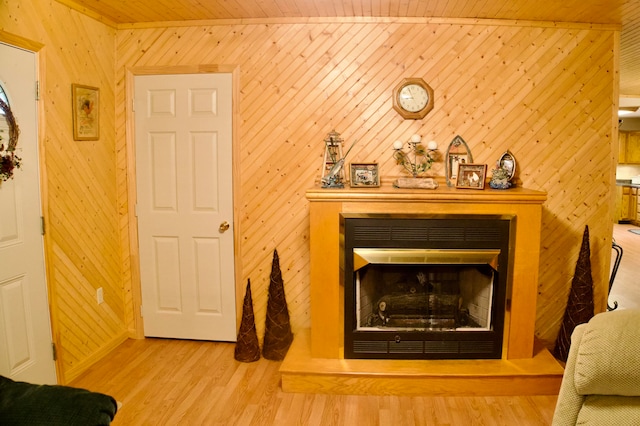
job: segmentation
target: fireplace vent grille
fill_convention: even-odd
[[[437,228],[430,228],[430,236],[429,241],[448,242],[453,241],[457,242],[461,242],[465,241],[465,228],[461,227],[439,227]]]
[[[460,343],[460,353],[475,353],[473,354],[482,353],[491,354],[494,350],[494,343],[490,341],[464,341]]]
[[[353,341],[353,348],[355,353],[373,353],[384,354],[388,353],[387,341]]]
[[[496,242],[500,241],[501,233],[499,229],[491,228],[466,228],[466,241],[487,241]]]
[[[392,229],[391,227],[373,226],[355,226],[353,232],[354,240],[359,241],[373,240],[378,241],[387,241],[391,240],[391,233]]]
[[[389,353],[416,353],[420,354],[423,353],[423,341],[401,341],[399,342],[389,342]]]
[[[458,353],[458,341],[425,341],[425,353],[437,354],[454,353]]]
[[[477,227],[473,225],[468,227],[421,227],[399,226],[354,226],[354,241],[423,241],[446,242],[469,242],[488,241],[495,242],[500,241],[501,233],[499,229],[484,227]]]
[[[392,240],[397,241],[424,241],[429,240],[429,228],[409,227],[392,227]]]
[[[354,340],[353,345],[353,352],[361,355],[370,354],[434,354],[459,355],[468,355],[491,354],[496,350],[494,342],[490,341],[441,341],[437,340],[421,341],[376,341]]]

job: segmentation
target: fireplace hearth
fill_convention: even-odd
[[[509,258],[509,245],[512,216],[465,216],[457,215],[439,216],[343,214],[341,218],[341,255],[344,260],[344,281],[345,295],[344,314],[345,358],[384,359],[501,359]]]

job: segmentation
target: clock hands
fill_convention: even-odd
[[[402,91],[402,98],[408,101],[410,100],[414,100],[415,99],[412,88],[414,87],[410,86],[406,86]]]
[[[408,86],[409,91],[411,95],[411,99],[414,100],[415,100],[414,90],[414,86]]]

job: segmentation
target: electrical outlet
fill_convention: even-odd
[[[98,304],[102,304],[104,301],[103,288],[101,287],[97,289],[96,296],[97,302]]]

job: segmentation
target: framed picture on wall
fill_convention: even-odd
[[[460,163],[458,167],[458,173],[456,183],[456,188],[480,189],[484,189],[487,168],[487,164]]]
[[[72,96],[73,134],[74,140],[98,140],[100,135],[99,132],[99,88],[76,84],[72,84]]]

